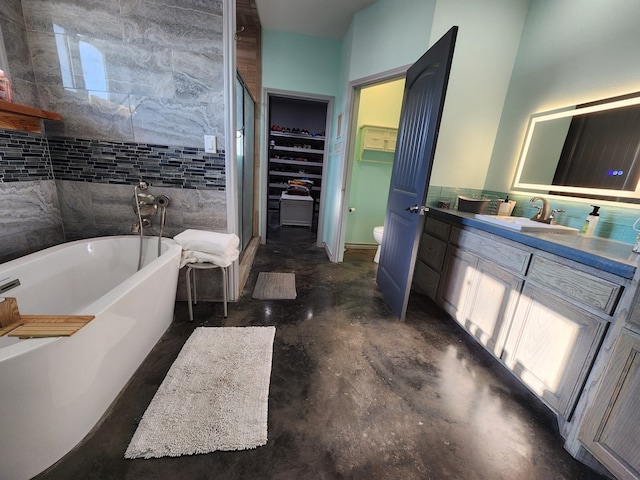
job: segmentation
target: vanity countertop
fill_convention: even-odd
[[[446,217],[461,224],[501,236],[537,249],[561,256],[631,280],[640,264],[640,254],[632,253],[632,246],[628,244],[596,237],[586,238],[580,235],[573,235],[550,233],[521,232],[483,221],[474,217],[476,214],[430,207],[429,214],[435,217]]]

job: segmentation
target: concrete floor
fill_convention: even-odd
[[[343,264],[330,264],[323,250],[314,246],[308,229],[288,227],[271,231],[268,245],[261,246],[241,300],[230,305],[228,318],[223,320],[221,303],[199,303],[195,310],[196,322],[188,322],[186,303],[178,301],[175,321],[99,425],[80,446],[37,479],[435,479],[492,479],[597,479],[602,478],[564,452],[553,417],[545,407],[426,297],[412,293],[406,323],[399,322],[385,305],[375,284],[376,265],[372,261],[374,250],[347,251]],[[138,422],[181,347],[196,326],[276,325],[269,403],[268,445],[252,450],[171,458],[124,460],[124,453]],[[250,297],[260,271],[295,272],[298,299],[289,301],[257,301]]]

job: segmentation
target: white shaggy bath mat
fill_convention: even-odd
[[[260,272],[251,298],[262,300],[296,299],[297,294],[295,284],[295,273],[290,273]]]
[[[267,443],[267,426],[268,398],[275,327],[198,327],[188,339],[148,407],[125,453],[125,458],[154,458],[206,453],[221,450],[241,450],[254,448]]]

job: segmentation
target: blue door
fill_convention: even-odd
[[[401,115],[384,226],[384,233],[377,276],[377,282],[387,303],[400,319],[404,321],[420,236],[425,221],[421,209],[425,202],[435,149],[458,27],[453,27],[425,53],[407,72]]]

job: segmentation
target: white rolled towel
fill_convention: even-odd
[[[218,255],[224,257],[228,257],[232,255],[237,251],[239,244],[239,237],[234,234],[230,234],[192,229],[188,229],[183,232],[175,236],[174,240],[182,246],[183,250],[197,251],[207,253]]]
[[[184,250],[182,251],[180,268],[181,268],[188,264],[199,263],[210,263],[222,267],[228,267],[238,258],[239,254],[238,250],[235,250],[234,253],[228,256],[219,255],[198,251]]]

